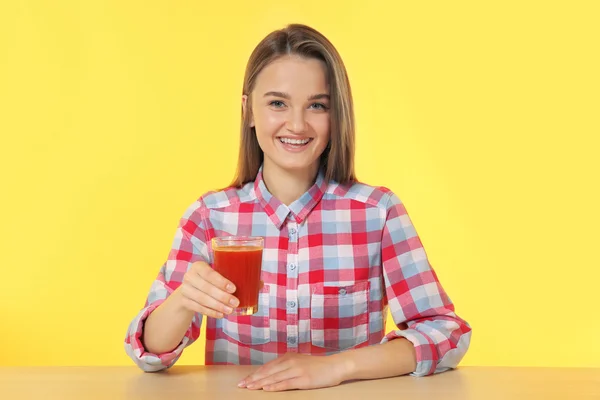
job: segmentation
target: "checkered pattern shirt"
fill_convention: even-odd
[[[455,314],[453,304],[440,284],[403,204],[389,189],[357,183],[346,185],[326,181],[320,172],[313,186],[296,201],[286,206],[270,194],[264,183],[261,169],[255,181],[243,186],[205,194],[186,211],[179,224],[168,258],[152,284],[145,306],[131,322],[125,340],[126,352],[143,371],[156,371],[173,366],[186,347],[199,338],[203,315],[196,314],[180,345],[166,354],[153,354],[145,350],[140,340],[147,317],[181,284],[183,276],[193,262],[202,261],[212,264],[211,238],[230,235],[264,236],[262,271],[263,287],[259,296],[259,312],[251,316],[227,316],[222,319],[206,318],[206,364],[263,364],[288,352],[316,355],[327,355],[350,349],[373,345],[399,338],[407,338],[416,348],[417,366],[412,375],[423,376],[455,368],[469,347],[471,327]],[[388,308],[397,326],[386,335],[386,317]]]

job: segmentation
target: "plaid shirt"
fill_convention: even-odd
[[[469,325],[455,314],[453,305],[437,278],[403,204],[389,189],[361,184],[344,185],[325,181],[321,172],[313,186],[296,201],[287,207],[268,192],[260,171],[255,181],[243,186],[205,194],[188,209],[180,221],[168,258],[151,287],[145,306],[131,322],[125,341],[126,352],[144,372],[168,368],[175,363],[184,349],[199,337],[203,315],[196,314],[180,345],[170,353],[153,354],[146,351],[140,339],[146,319],[180,284],[191,263],[202,260],[212,265],[211,237],[231,235],[264,236],[262,272],[263,287],[259,296],[259,312],[251,316],[227,316],[222,319],[206,318],[206,364],[263,364],[288,352],[317,355],[326,355],[350,349],[373,345],[402,337],[412,342],[416,350],[417,367],[413,375],[420,376],[441,372],[456,366],[468,349],[471,333]],[[385,335],[388,307],[398,328]]]

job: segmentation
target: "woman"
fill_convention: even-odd
[[[145,372],[169,368],[199,335],[203,316],[207,325],[206,364],[251,364],[262,365],[238,385],[249,389],[278,390],[329,387],[350,379],[369,379],[409,374],[423,376],[455,368],[468,349],[471,332],[469,325],[455,314],[453,305],[440,284],[402,203],[389,189],[358,183],[354,171],[354,121],[352,95],[345,67],[335,47],[320,33],[305,25],[291,25],[268,35],[254,50],[247,65],[243,86],[241,141],[237,174],[230,188],[202,195],[186,212],[180,222],[171,251],[152,286],[144,308],[131,323],[125,342],[127,352]],[[263,236],[264,242],[260,311],[252,316],[232,316],[232,308],[239,304],[233,284],[211,268],[213,257],[211,238],[229,235]],[[386,334],[385,324],[388,307],[398,328]]]

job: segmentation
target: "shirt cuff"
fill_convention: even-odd
[[[405,330],[395,330],[389,333],[382,339],[381,344],[388,342],[388,341],[400,338],[405,338],[411,342],[415,348],[417,365],[415,371],[410,374],[410,375],[419,377],[433,374],[436,370],[436,361],[437,357],[433,357],[438,353],[435,345],[430,338],[418,331],[413,329],[407,329]]]
[[[147,352],[142,343],[141,338],[145,322],[151,313],[165,301],[163,300],[158,300],[140,311],[140,312],[130,324],[125,342],[125,350],[132,360],[145,372],[154,372],[166,369],[172,366],[180,357],[184,349],[190,341],[192,336],[192,328],[193,324],[191,324],[178,347],[169,352],[158,354]]]

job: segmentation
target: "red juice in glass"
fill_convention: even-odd
[[[236,286],[236,290],[233,294],[239,299],[240,303],[231,315],[250,315],[255,314],[258,310],[258,301],[260,288],[261,276],[262,255],[264,243],[262,237],[245,237],[231,236],[229,237],[212,238],[212,244],[214,256],[213,268],[223,276],[228,279]]]

